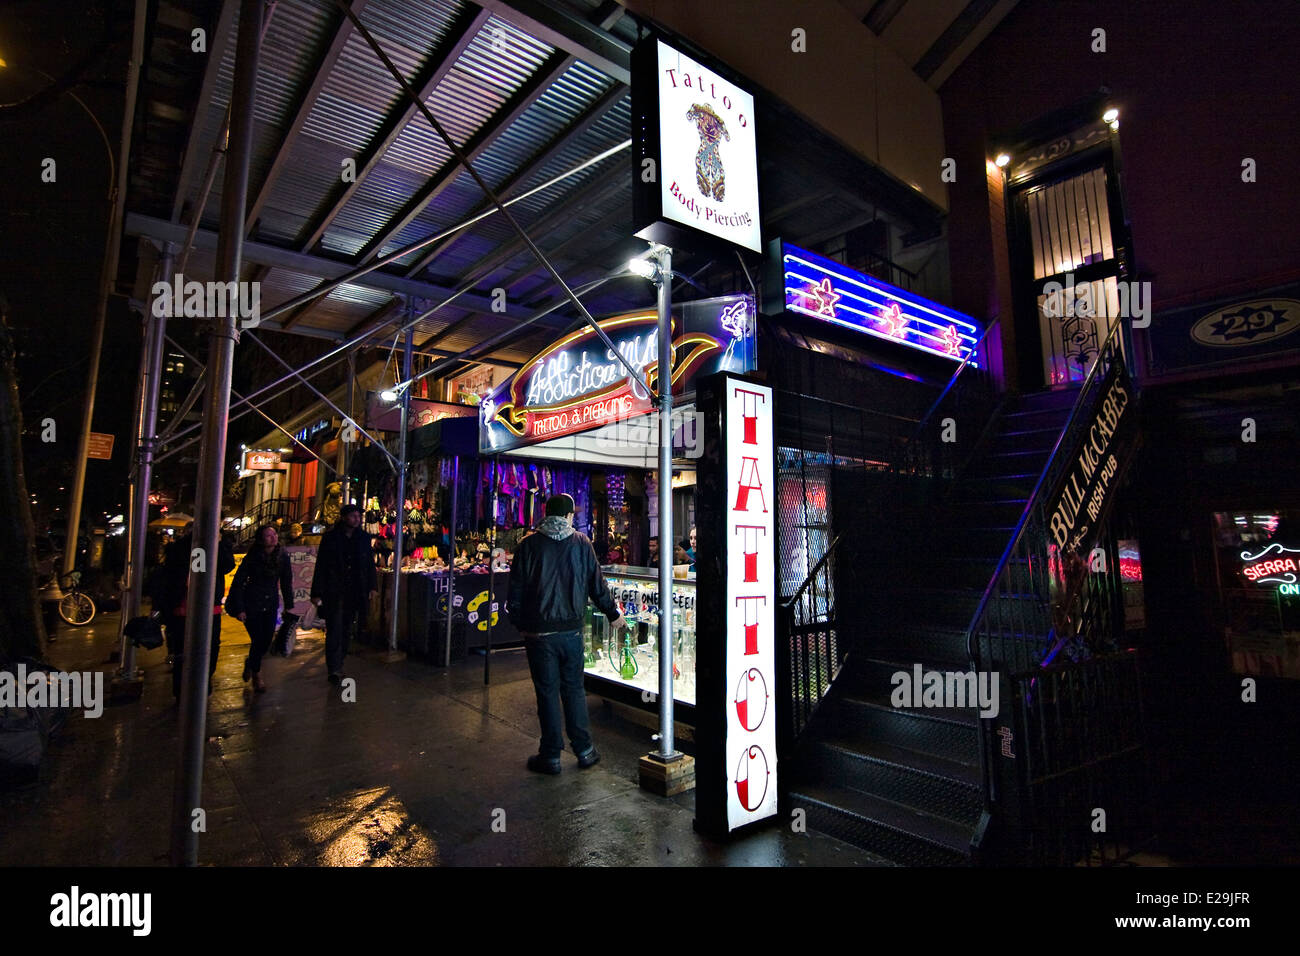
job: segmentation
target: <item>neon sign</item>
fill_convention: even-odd
[[[971,317],[833,261],[788,244],[783,244],[783,278],[786,309],[961,362],[969,357],[972,365],[979,366],[973,355],[981,330]]]
[[[539,441],[576,434],[653,411],[655,397],[630,378],[619,354],[656,390],[658,386],[658,336],[656,311],[641,311],[600,320],[598,324],[612,340],[618,354],[608,348],[587,325],[579,327],[542,350],[511,378],[495,387],[480,405],[480,449],[485,452],[502,451]],[[674,357],[672,388],[674,395],[690,394],[698,374],[727,370],[741,372],[754,369],[754,302],[750,296],[731,296],[680,304],[672,320]]]
[[[726,506],[725,678],[727,687],[735,689],[726,722],[725,764],[730,774],[726,805],[728,831],[776,813],[776,737],[770,697],[775,677],[775,563],[772,544],[775,534],[773,404],[771,388],[727,377],[724,387]]]
[[[1273,543],[1254,555],[1247,551],[1241,551],[1240,556],[1243,561],[1242,572],[1249,581],[1258,584],[1274,583],[1282,586],[1295,585],[1300,582],[1297,574],[1300,570],[1297,559],[1288,555],[1300,555],[1300,549],[1288,548],[1278,543]]]

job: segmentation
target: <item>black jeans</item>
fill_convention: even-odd
[[[247,612],[245,626],[251,639],[251,647],[248,659],[249,668],[252,674],[259,674],[261,663],[271,644],[275,631],[277,619],[277,611]]]
[[[353,629],[356,625],[360,607],[355,603],[344,598],[323,606],[326,628],[326,653],[327,671],[331,674],[342,673],[344,658],[348,651]]]
[[[525,647],[535,690],[542,733],[539,754],[545,759],[558,759],[563,750],[563,737],[561,731],[561,706],[571,745],[576,755],[585,755],[593,748],[583,677],[584,659],[582,638],[577,630],[525,638]]]
[[[168,651],[173,657],[172,680],[174,697],[181,697],[182,676],[185,657],[184,652],[184,637],[186,617],[170,616],[166,626]],[[213,615],[212,637],[211,641],[209,675],[210,679],[215,672],[220,649],[221,614]],[[212,693],[210,684],[208,693]]]

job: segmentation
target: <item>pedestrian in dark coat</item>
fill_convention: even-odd
[[[265,525],[257,530],[252,548],[239,565],[226,604],[227,612],[245,623],[251,642],[251,648],[243,669],[243,679],[246,683],[251,677],[255,692],[265,692],[266,686],[260,674],[262,660],[270,646],[276,628],[281,595],[287,612],[293,605],[293,576],[289,555],[280,547],[277,529],[272,525]]]
[[[189,579],[192,557],[193,539],[189,532],[166,547],[162,578],[162,592],[165,597],[163,615],[169,653],[173,656],[173,694],[180,699],[185,650],[184,643]],[[213,620],[209,660],[209,694],[213,690],[212,676],[215,672],[220,649],[221,603],[225,594],[225,576],[236,567],[233,546],[227,537],[219,537],[216,566],[217,578],[214,594]]]
[[[334,528],[323,535],[319,546],[311,590],[311,602],[320,609],[326,624],[326,657],[328,677],[331,683],[340,683],[343,677],[343,663],[358,616],[366,613],[370,601],[377,593],[377,579],[370,535],[360,528],[362,514],[358,505],[346,504],[340,510],[339,519]]]

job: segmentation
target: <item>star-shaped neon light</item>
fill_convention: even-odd
[[[895,302],[888,305],[878,318],[884,323],[887,334],[892,337],[903,339],[907,328],[910,323],[910,319],[902,314],[900,306]]]
[[[950,325],[944,331],[943,336],[948,353],[952,355],[960,355],[961,338],[955,325]]]
[[[805,296],[813,301],[813,309],[820,314],[835,317],[835,305],[842,296],[833,290],[829,278],[823,278],[820,283],[812,286],[805,290]]]

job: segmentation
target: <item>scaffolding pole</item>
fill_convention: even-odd
[[[202,447],[197,479],[195,516],[186,613],[185,653],[181,700],[181,735],[172,810],[171,859],[173,865],[195,866],[198,861],[199,834],[206,831],[206,814],[202,806],[202,776],[205,748],[209,659],[219,565],[219,537],[234,348],[237,336],[235,309],[212,321]],[[259,0],[241,0],[231,112],[230,140],[224,175],[217,269],[218,280],[238,283],[240,278],[250,160],[253,139],[263,3]]]
[[[124,622],[140,614],[143,597],[152,470],[157,439],[156,434],[167,319],[165,315],[158,315],[151,302],[145,316],[145,335],[140,410],[137,434],[137,464],[131,486],[131,513],[128,539],[130,547],[127,570],[128,603],[121,617]],[[121,636],[119,680],[132,681],[136,676],[134,643],[123,632]],[[158,278],[170,286],[174,261],[173,251],[169,243],[163,250],[159,263]]]

